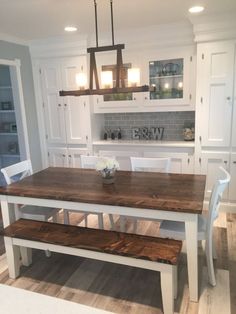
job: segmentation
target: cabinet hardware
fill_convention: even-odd
[[[236,161],[233,161],[233,164],[236,164]]]
[[[231,99],[231,97],[229,96],[226,98],[229,102]]]
[[[203,97],[201,97],[200,100],[201,104],[203,104]]]
[[[224,163],[227,164],[227,161],[225,159]]]
[[[83,71],[83,65],[81,65],[81,71]]]
[[[64,157],[66,157],[66,155],[64,154],[61,155]]]
[[[43,108],[45,107],[44,101],[42,104]]]
[[[205,57],[203,52],[202,54],[202,58],[204,61],[204,57]]]
[[[136,97],[134,97],[133,100],[136,100]]]
[[[188,165],[190,162],[190,158],[188,158]]]
[[[146,95],[144,99],[147,100],[148,100],[148,97]]]
[[[73,155],[69,155],[67,156],[71,158],[72,156]]]
[[[200,135],[199,137],[199,141],[201,142],[202,141],[202,137]]]
[[[199,163],[201,163],[201,158],[199,158]]]
[[[88,136],[86,134],[86,140],[88,140]]]
[[[65,102],[64,106],[66,107],[67,105]]]
[[[97,100],[97,105],[99,103],[99,99],[97,97],[96,102]]]
[[[193,58],[194,57],[190,56],[190,62],[192,62]]]
[[[41,75],[42,73],[42,71],[40,67],[39,72]]]
[[[48,156],[49,158],[50,154],[48,151]]]
[[[192,97],[192,94],[189,94],[189,98],[191,101]]]
[[[83,103],[85,108],[86,105],[86,102]]]
[[[47,134],[45,135],[46,139],[48,139],[48,135]]]
[[[61,104],[58,104],[59,107],[61,107]]]

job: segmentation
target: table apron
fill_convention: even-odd
[[[143,218],[172,220],[177,221],[195,221],[197,214],[195,213],[178,212],[161,210],[137,208],[128,207],[111,205],[104,205],[98,204],[86,203],[67,201],[48,199],[39,198],[35,198],[15,196],[1,195],[1,201],[5,201],[11,204],[20,204],[40,206],[47,207],[68,209],[70,210],[99,213],[114,214],[128,216]]]

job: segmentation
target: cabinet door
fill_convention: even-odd
[[[193,159],[194,161],[193,155],[189,155],[188,153],[184,153],[156,152],[144,152],[144,157],[148,157],[165,158],[171,158],[170,173],[183,173],[188,174],[193,173],[194,168],[193,165]]]
[[[88,105],[86,104],[87,98],[85,97],[73,97],[63,97],[63,105],[65,117],[66,131],[66,138],[68,144],[86,144],[86,129],[88,124],[87,122],[89,113],[88,109]],[[82,71],[86,71],[86,57],[79,57],[77,58],[72,58],[64,61],[61,66],[62,74],[63,90],[77,90],[76,81],[76,74]]]
[[[49,166],[52,167],[68,167],[68,161],[67,148],[49,148],[48,150],[48,154]]]
[[[233,110],[233,117],[232,124],[233,122],[232,127],[232,146],[235,150],[236,146],[236,79],[234,79],[234,94],[233,105],[234,103]],[[236,56],[235,59],[235,63],[234,72],[236,75]]]
[[[130,158],[131,156],[136,157],[140,157],[141,155],[142,154],[135,151],[120,151],[110,150],[108,151],[102,150],[99,151],[99,156],[112,157],[116,158],[119,164],[119,169],[122,170],[126,170],[131,171],[131,165]]]
[[[199,119],[200,123],[199,127],[202,146],[226,147],[230,145],[231,120],[232,110],[233,79],[234,49],[234,44],[228,42],[220,43],[204,44],[200,45],[198,51],[197,87],[197,100],[199,107]]]
[[[85,148],[69,148],[68,151],[68,157],[69,167],[74,168],[81,168],[81,160],[80,156],[82,155],[86,155],[88,154],[88,150]]]
[[[61,80],[60,63],[49,60],[41,64],[41,77],[42,91],[44,106],[45,126],[46,124],[47,142],[50,144],[61,143],[65,145],[66,141],[65,122],[64,117],[63,102],[63,98],[59,96],[59,91],[62,85]]]
[[[156,86],[156,91],[145,94],[143,105],[146,111],[186,110],[194,110],[191,100],[192,97],[190,89],[190,83],[191,77],[190,73],[191,65],[193,59],[192,55],[192,51],[165,51],[157,53],[151,52],[146,59],[145,57],[145,66],[146,80],[150,86]]]
[[[229,201],[236,201],[236,153],[232,153],[231,156],[230,170],[231,180],[229,186]]]
[[[213,186],[215,184],[216,180],[220,178],[220,174],[219,167],[223,167],[227,170],[228,165],[229,167],[229,153],[204,152],[203,151],[199,160],[201,167],[201,174],[205,174],[207,176],[206,179],[206,184],[205,195],[208,199],[210,197]],[[226,199],[228,198],[228,190],[225,190],[223,198]]]

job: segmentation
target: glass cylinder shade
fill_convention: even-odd
[[[112,88],[113,86],[113,75],[112,71],[102,71],[101,74],[101,82],[102,88]]]
[[[140,69],[138,68],[130,68],[132,69],[128,69],[128,86],[131,87],[139,86],[140,84]]]
[[[87,85],[87,75],[85,73],[81,72],[77,74],[76,75],[76,83],[79,89],[85,89]]]

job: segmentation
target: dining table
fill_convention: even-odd
[[[82,212],[111,214],[123,216],[135,217],[140,219],[181,221],[185,223],[186,243],[189,295],[191,301],[198,302],[198,215],[202,214],[206,177],[203,175],[148,172],[124,171],[117,171],[115,175],[115,182],[112,184],[104,184],[100,173],[95,170],[89,169],[54,167],[50,167],[36,173],[4,187],[0,187],[0,195],[3,223],[4,227],[6,227],[16,220],[18,215],[14,212],[16,208],[15,204],[20,204],[59,208]]]

